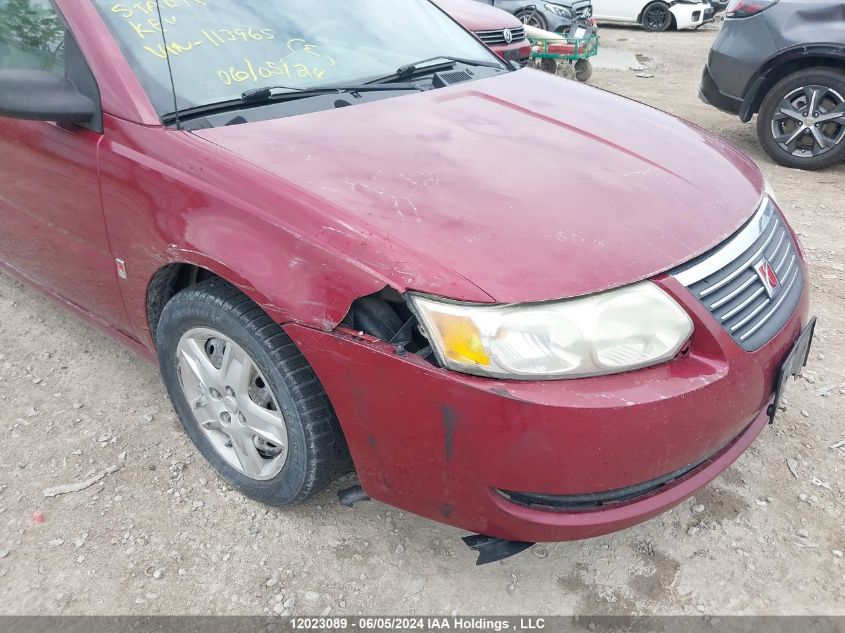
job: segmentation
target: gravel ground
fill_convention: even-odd
[[[845,614],[845,477],[845,452],[830,447],[845,437],[841,421],[845,394],[845,262],[843,240],[845,165],[820,174],[791,171],[774,165],[759,148],[752,128],[697,101],[699,72],[718,28],[712,25],[699,31],[653,35],[631,28],[605,28],[605,66],[638,52],[648,71],[598,68],[592,84],[659,107],[717,132],[755,158],[775,187],[810,256],[814,308],[820,318],[815,348],[805,377],[788,388],[787,409],[734,466],[694,499],[663,516],[619,534],[583,542],[539,546],[517,558],[478,569],[458,538],[464,533],[371,502],[347,511],[335,502],[340,483],[297,510],[282,512],[246,500],[219,481],[190,445],[172,413],[155,369],[36,293],[0,273],[0,428],[4,457],[0,466],[0,614],[248,614],[393,613],[698,614]],[[100,481],[84,490],[46,499],[43,489],[104,475]]]

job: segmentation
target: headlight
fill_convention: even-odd
[[[412,304],[441,363],[452,370],[485,376],[527,380],[582,377],[618,373],[656,364],[673,358],[690,338],[694,327],[690,317],[671,297],[649,281],[581,298],[541,304],[499,306],[453,303],[419,295],[410,295]]]
[[[544,6],[546,10],[560,17],[567,18],[571,18],[572,14],[571,14],[570,10],[565,7],[557,5],[546,3]]]

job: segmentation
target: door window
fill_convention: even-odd
[[[0,0],[0,70],[45,70],[61,76],[65,75],[64,45],[66,27],[49,0]]]

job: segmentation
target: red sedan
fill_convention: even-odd
[[[531,70],[513,70],[428,1],[171,0],[165,3],[101,0],[6,3],[0,10],[0,255],[5,267],[160,366],[165,385],[188,435],[222,478],[252,498],[285,507],[305,501],[355,465],[364,495],[483,536],[474,543],[491,557],[525,542],[579,539],[625,528],[667,510],[707,484],[739,456],[774,416],[781,385],[805,363],[812,334],[806,268],[800,244],[752,160],[701,128],[621,97]]]
[[[523,23],[510,13],[486,4],[479,3],[474,0],[434,0],[435,3],[487,45],[500,57],[507,61],[514,61],[524,66],[529,61],[531,53],[531,44],[527,38]]]

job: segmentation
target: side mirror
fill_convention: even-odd
[[[97,107],[94,102],[80,93],[70,81],[46,71],[16,70],[0,70],[0,117],[62,123],[90,123],[95,116]]]

